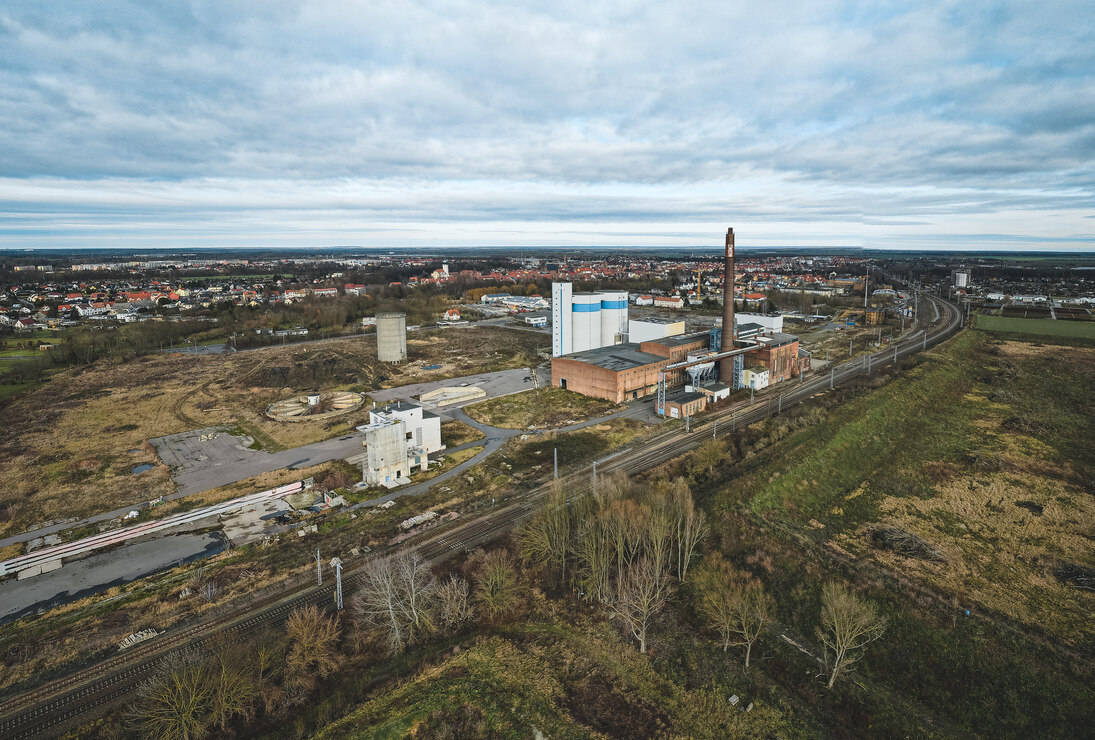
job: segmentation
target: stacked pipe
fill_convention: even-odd
[[[733,227],[727,230],[725,244],[723,294],[723,318],[720,350],[726,352],[734,349],[734,263],[735,241]],[[732,386],[734,357],[720,359],[719,378],[722,383]]]

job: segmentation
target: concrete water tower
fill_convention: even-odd
[[[377,315],[376,320],[377,354],[379,361],[396,363],[405,361],[407,357],[406,330],[406,313],[383,313]]]

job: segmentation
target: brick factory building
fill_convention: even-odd
[[[745,366],[761,365],[768,369],[769,373],[768,383],[773,384],[784,381],[799,375],[800,370],[799,357],[799,338],[791,334],[773,333],[768,335],[757,335],[751,341],[758,343],[762,346],[745,354]]]
[[[588,396],[620,403],[656,393],[661,371],[668,365],[686,361],[691,354],[707,350],[710,345],[709,333],[702,333],[668,337],[636,343],[627,343],[584,351],[552,359],[552,386],[567,389]],[[800,351],[798,337],[781,333],[761,333],[757,326],[748,338],[738,338],[738,344],[760,344],[758,348],[744,354],[745,367],[759,366],[768,369],[768,382],[774,384],[798,375],[809,368],[809,354]],[[683,397],[673,399],[678,414],[691,415],[706,407],[706,395],[690,393],[685,401]],[[686,378],[684,369],[666,373],[666,387],[682,387]]]
[[[670,361],[667,357],[642,351],[637,344],[626,343],[618,345],[599,348],[553,358],[551,363],[552,377],[552,386],[567,389],[590,397],[601,398],[617,403],[646,396],[656,391],[660,372]]]

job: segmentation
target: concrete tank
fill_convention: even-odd
[[[610,346],[622,340],[622,336],[628,333],[628,293],[624,291],[598,291],[601,298],[600,309],[601,332],[600,341],[600,346]]]
[[[601,296],[595,293],[575,293],[572,297],[572,333],[573,353],[601,347],[601,322],[600,318]]]
[[[376,320],[377,353],[379,361],[395,363],[405,361],[407,357],[406,330],[406,315],[402,313],[385,313],[377,315]]]

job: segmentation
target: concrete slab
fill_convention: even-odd
[[[225,538],[218,532],[201,534],[181,534],[128,545],[66,564],[59,569],[22,580],[11,579],[0,583],[0,623],[4,623],[25,615],[82,598],[168,568],[222,551],[226,546]]]
[[[412,401],[432,410],[440,408],[437,403],[419,400],[422,395],[447,387],[458,388],[474,387],[483,390],[483,395],[478,398],[471,398],[446,405],[442,408],[449,409],[491,398],[531,390],[537,385],[532,381],[525,381],[525,377],[531,377],[527,369],[515,369],[407,385],[385,390],[371,391],[367,394],[379,404],[384,404],[398,399]],[[538,375],[541,386],[550,384],[550,372],[540,369]]]

